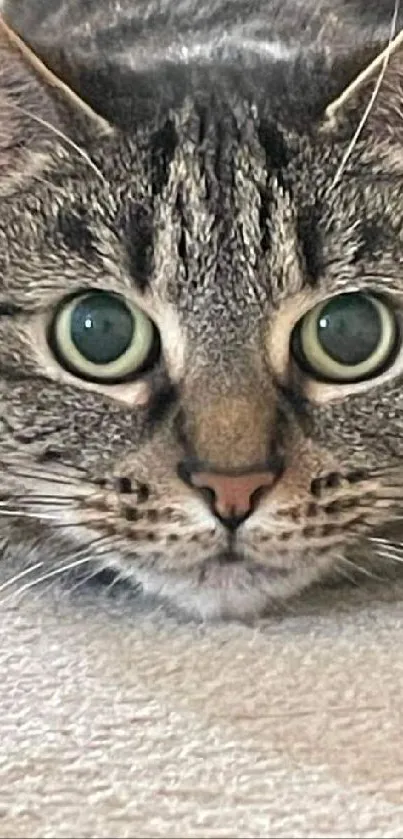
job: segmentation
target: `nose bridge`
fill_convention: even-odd
[[[283,472],[284,466],[281,444],[278,439],[278,417],[277,392],[268,372],[258,368],[258,372],[238,368],[236,376],[233,368],[230,374],[212,370],[208,380],[193,373],[193,381],[198,386],[186,385],[182,395],[182,402],[185,458],[178,466],[178,476],[201,494],[216,516],[233,532],[253,512],[260,501],[275,484]]]
[[[192,388],[185,394],[183,402],[187,439],[191,449],[189,453],[201,463],[208,465],[215,471],[245,470],[265,463],[268,458],[273,438],[277,409],[275,392],[268,382],[259,381],[257,377],[246,385],[241,379],[233,377],[226,387],[218,388],[215,379],[210,383],[200,382],[196,390]]]

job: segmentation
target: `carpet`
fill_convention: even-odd
[[[345,587],[314,592],[276,617],[248,626],[235,623],[213,626],[181,623],[154,607],[146,607],[125,592],[105,596],[99,588],[67,592],[62,586],[3,601],[0,612],[0,837],[346,837],[390,837],[403,834],[402,690],[403,686],[403,582],[369,583],[362,588]]]

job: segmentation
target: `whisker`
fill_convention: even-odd
[[[128,575],[122,572],[118,572],[115,578],[105,589],[108,595],[111,591],[118,583],[124,582],[130,582],[130,589],[131,593],[140,592],[143,588],[141,583],[133,581]]]
[[[398,14],[400,6],[400,0],[395,0],[394,12],[392,17],[390,33],[388,45],[384,52],[383,59],[380,72],[370,98],[363,115],[343,156],[332,183],[332,189],[337,185],[343,173],[347,163],[360,137],[375,103],[389,63],[390,57],[396,46],[394,41],[396,30]]]
[[[79,581],[73,586],[69,587],[69,594],[73,593],[83,586],[89,583],[93,579],[97,577],[102,571],[102,566],[101,568],[97,568],[92,572]],[[127,576],[122,572],[116,572],[115,576],[111,583],[102,587],[102,592],[108,596],[113,588],[119,583],[127,579]],[[132,586],[133,590],[141,589],[143,587],[139,583]],[[103,552],[98,555],[102,557]],[[104,552],[108,554],[108,551]]]
[[[386,551],[382,550],[378,551],[377,549],[377,556],[381,558],[384,558],[390,560],[394,562],[403,564],[403,557],[397,555],[393,552]]]
[[[41,583],[86,564],[86,563],[95,562],[110,552],[110,550],[100,551],[96,549],[115,542],[110,536],[101,536],[96,539],[90,541],[73,555],[73,559],[69,562],[55,569],[52,569],[45,574],[43,574],[28,583],[26,583],[15,592],[0,600],[0,606],[9,601],[11,598],[19,595]],[[15,578],[12,578],[1,585],[0,592],[13,584]],[[21,572],[21,576],[24,576],[24,572]],[[38,564],[43,566],[43,563]]]
[[[96,165],[87,152],[82,147],[77,144],[66,134],[51,123],[16,103],[12,103],[14,108],[22,114],[37,123],[41,125],[47,129],[61,140],[81,158],[92,170],[103,183],[107,185],[107,180],[101,171]]]
[[[32,468],[32,470],[26,469],[24,470],[15,468],[9,469],[7,465],[0,461],[0,471],[4,471],[5,473],[13,478],[20,478],[38,481],[38,477],[45,485],[47,483],[59,485],[65,485],[70,486],[75,484],[82,485],[83,480],[73,473],[71,476],[67,477],[64,473],[63,477],[56,472],[45,471],[36,463]],[[84,475],[88,474],[83,469]]]
[[[22,510],[8,510],[0,509],[0,516],[14,518],[14,517],[21,518],[35,519],[35,520],[39,521],[43,520],[48,521],[59,521],[59,517],[52,516],[47,513],[38,513]]]
[[[397,543],[391,540],[386,538],[372,537],[367,537],[369,541],[373,543],[382,547],[388,547],[392,549],[398,553],[403,553],[403,544],[400,542]]]
[[[92,556],[88,556],[81,559],[76,560],[63,566],[48,572],[45,574],[41,575],[34,580],[27,583],[20,587],[17,592],[12,593],[0,601],[0,607],[6,603],[13,597],[20,595],[47,580],[55,577],[75,568],[90,562],[94,560]]]
[[[81,579],[74,585],[69,588],[69,594],[71,594],[78,590],[100,574],[100,570],[101,569],[97,568],[87,575],[82,579]]]
[[[16,582],[28,575],[32,573],[39,568],[43,566],[44,562],[38,562],[33,565],[16,574],[11,578],[5,582],[0,585],[0,592],[7,588]]]
[[[0,517],[10,518],[31,519],[38,522],[45,521],[52,530],[58,529],[63,530],[71,528],[85,527],[89,527],[95,523],[101,524],[105,524],[106,514],[102,514],[95,512],[90,516],[86,510],[84,516],[71,520],[65,522],[60,519],[60,513],[52,515],[52,512],[29,511],[24,509],[20,510],[8,510],[0,509]],[[65,506],[66,511],[76,512],[78,508]]]
[[[347,579],[350,582],[356,585],[358,585],[357,581],[353,575],[340,566],[338,566],[337,569],[338,574],[341,574],[343,578]]]
[[[387,284],[392,287],[390,291],[393,291],[393,285],[397,279],[394,276],[382,273],[373,273],[369,274],[365,273],[363,276],[363,280],[366,282],[375,282],[380,281]]]
[[[114,587],[124,579],[124,576],[121,574],[117,574],[115,578],[105,588],[105,592],[107,596],[110,594]]]
[[[338,555],[338,559],[343,563],[348,565],[350,567],[368,577],[375,580],[382,581],[383,583],[383,578],[366,568],[358,564],[354,561],[348,559],[344,556]]]
[[[0,500],[0,508],[7,508],[11,503],[16,502],[20,504],[25,505],[29,508],[42,505],[57,507],[57,508],[70,507],[75,506],[71,503],[77,501],[82,501],[82,497],[73,495],[67,496],[54,496],[36,494],[34,495],[24,494],[18,495],[10,494],[9,498]]]
[[[78,519],[71,521],[66,522],[60,521],[59,517],[49,520],[53,523],[47,525],[52,530],[63,530],[71,528],[84,528],[100,521],[100,517],[97,514],[92,517],[87,517]],[[38,515],[38,520],[41,520],[42,516]],[[104,516],[101,520],[104,524],[105,518]]]

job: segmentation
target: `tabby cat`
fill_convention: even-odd
[[[28,589],[35,569],[49,577],[73,566],[114,569],[139,590],[199,619],[252,618],[327,576],[380,556],[400,559],[403,473],[403,74],[402,17],[395,2],[356,0],[11,0],[3,5],[0,64],[0,388],[1,552],[11,572],[24,561]]]

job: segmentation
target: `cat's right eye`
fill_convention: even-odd
[[[149,368],[157,359],[159,351],[159,338],[155,325],[143,311],[120,295],[99,291],[90,291],[65,300],[57,309],[49,329],[49,344],[60,364],[70,372],[87,380],[111,384],[121,382],[135,376]]]
[[[395,313],[389,303],[369,294],[355,292],[337,295],[317,305],[302,318],[294,329],[292,340],[292,349],[294,357],[300,367],[322,382],[343,383],[357,383],[374,377],[384,370],[395,356],[398,337],[398,325]]]

